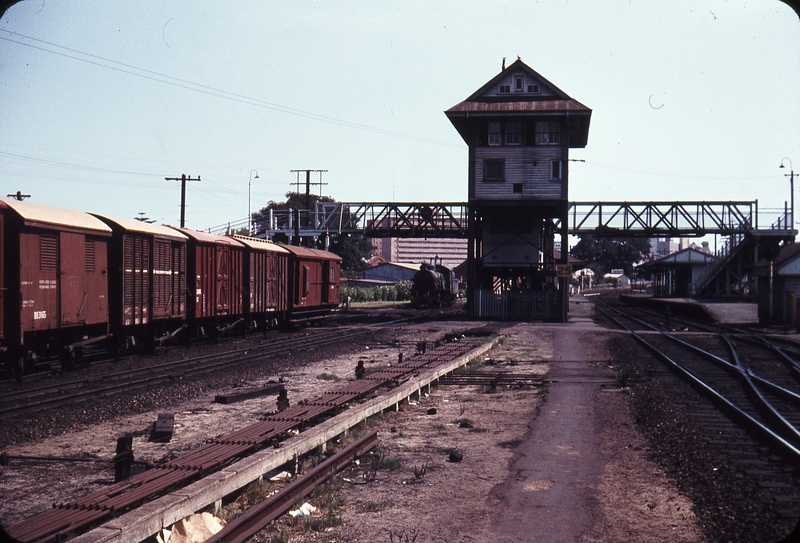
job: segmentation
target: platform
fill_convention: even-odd
[[[620,299],[633,305],[640,305],[662,310],[669,306],[672,315],[680,315],[723,324],[740,325],[758,325],[758,307],[756,303],[738,302],[714,302],[700,301],[689,298],[655,298],[648,296],[620,295]]]

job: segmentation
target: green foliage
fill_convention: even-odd
[[[584,260],[595,273],[598,280],[613,269],[623,269],[626,275],[630,277],[633,271],[633,265],[641,260],[642,256],[650,253],[650,246],[647,239],[613,237],[610,231],[594,234],[588,234],[580,236],[580,241],[570,252],[571,256]]]
[[[340,289],[340,303],[346,303],[348,295],[352,302],[394,301],[402,301],[407,300],[410,293],[410,287],[404,284],[400,284],[396,286],[383,286],[370,288],[343,286]]]
[[[392,470],[400,470],[403,466],[402,461],[394,457],[389,456],[385,456],[380,458],[379,466],[381,469]]]
[[[374,248],[369,238],[361,235],[332,234],[330,243],[329,250],[342,258],[342,269],[360,271],[366,266],[366,262],[371,258],[374,252]]]
[[[396,285],[397,295],[397,300],[406,300],[410,299],[411,291],[413,283],[410,281],[402,281]]]
[[[332,197],[311,194],[307,195],[303,192],[286,192],[286,202],[269,201],[267,206],[252,214],[253,223],[264,229],[267,224],[270,211],[280,212],[276,218],[281,228],[288,228],[288,217],[285,211],[289,209],[301,211],[300,218],[300,224],[307,224],[310,219],[309,211],[314,209],[317,202],[336,202]],[[374,249],[370,240],[362,235],[336,234],[330,234],[329,250],[342,258],[342,270],[360,270],[364,268],[368,259],[372,257]],[[278,233],[272,241],[284,243],[289,241],[286,235]],[[325,245],[323,241],[317,240],[318,248]],[[349,212],[342,217],[345,221],[349,219]]]
[[[254,214],[254,218],[268,215],[268,209],[276,210],[295,209],[303,210],[314,209],[316,202],[336,202],[333,198],[326,196],[319,196],[312,193],[307,196],[304,192],[298,192],[290,191],[285,194],[287,200],[284,202],[269,201],[266,207]]]

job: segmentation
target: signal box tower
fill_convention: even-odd
[[[569,276],[567,227],[568,223],[568,165],[570,148],[584,148],[587,143],[591,110],[567,95],[519,59],[506,68],[504,58],[502,71],[465,100],[445,112],[469,147],[469,180],[468,313],[477,318],[520,320],[549,320],[567,322]],[[556,258],[555,239],[560,234],[561,254]]]

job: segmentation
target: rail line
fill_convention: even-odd
[[[753,355],[747,357],[748,362],[743,362],[733,341],[723,334],[702,334],[703,348],[651,324],[616,310],[621,318],[614,317],[609,309],[598,306],[598,310],[619,326],[629,331],[635,339],[728,416],[763,443],[767,444],[789,461],[800,465],[800,385],[794,376],[797,372],[797,363],[792,360],[760,359],[756,365]],[[635,331],[621,320],[628,319],[647,331]],[[748,345],[769,342],[761,338]],[[675,350],[676,344],[683,350]]]
[[[10,535],[23,543],[42,543],[62,540],[70,535],[118,515],[170,490],[181,487],[219,470],[232,463],[261,449],[277,446],[289,432],[306,428],[342,410],[350,403],[366,397],[383,388],[395,386],[422,371],[430,371],[468,353],[483,344],[483,340],[466,338],[462,340],[433,347],[405,358],[402,362],[341,386],[318,397],[267,417],[262,421],[212,441],[185,455],[72,502],[58,504],[51,510],[25,520],[8,528]]]
[[[352,328],[325,330],[317,333],[210,354],[152,364],[116,372],[65,381],[59,381],[46,385],[0,393],[0,417],[21,414],[44,408],[51,408],[76,402],[108,396],[122,390],[132,390],[193,375],[208,373],[233,363],[241,364],[253,361],[258,361],[301,349],[321,346],[354,339],[381,329],[412,321],[418,317],[413,317],[363,325]]]

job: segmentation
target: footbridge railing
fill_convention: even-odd
[[[594,233],[600,235],[652,237],[697,237],[709,234],[729,236],[744,232],[784,230],[791,233],[791,222],[780,217],[788,216],[785,210],[760,209],[757,201],[621,202],[571,202],[568,208],[568,232],[573,235]],[[276,209],[254,216],[252,223],[252,235],[270,238],[277,234],[309,236],[316,236],[327,233],[362,234],[371,237],[467,238],[468,234],[468,203],[356,203],[318,202],[313,210]],[[208,229],[213,233],[239,232],[250,228],[247,218]],[[560,220],[555,221],[560,229]]]

